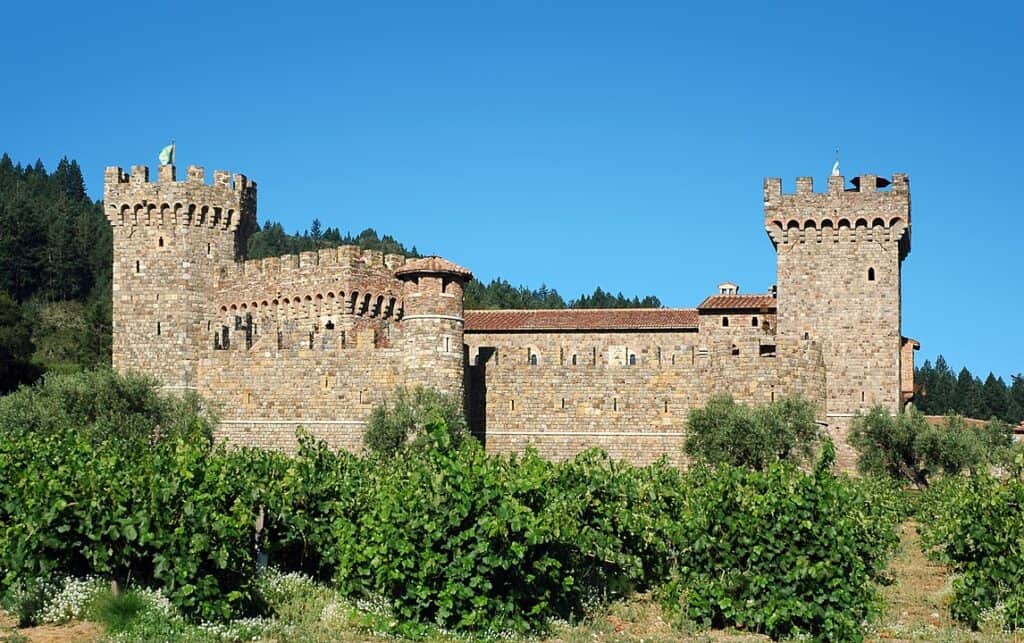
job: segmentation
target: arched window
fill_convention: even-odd
[[[162,248],[163,246],[164,248],[164,241],[163,237],[159,237],[158,242],[158,246]]]
[[[635,366],[637,362],[637,359],[635,354],[629,354],[628,362],[630,366]]]
[[[722,319],[722,327],[728,327],[729,325],[729,319],[727,316],[723,316]]]
[[[876,277],[875,270],[872,266],[868,270],[867,275],[868,281],[875,281]]]
[[[752,327],[757,328],[759,324],[758,325],[758,320],[757,316],[753,316],[752,318],[751,325]]]
[[[529,364],[532,366],[537,366],[538,364],[538,358],[537,354],[530,354],[529,359]]]

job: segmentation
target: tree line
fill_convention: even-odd
[[[44,371],[76,370],[110,362],[112,234],[100,204],[89,199],[78,162],[63,157],[53,172],[48,172],[41,161],[22,166],[5,154],[0,159],[0,393],[34,379]]]
[[[998,418],[1013,424],[1024,422],[1024,374],[1013,375],[1009,384],[1002,378],[990,373],[984,381],[973,374],[965,367],[955,374],[941,354],[933,366],[928,359],[916,370],[915,383],[918,390],[913,403],[924,414],[936,415],[957,414],[972,418],[983,419]]]

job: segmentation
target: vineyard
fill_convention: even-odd
[[[440,416],[429,422],[417,446],[392,455],[338,453],[305,436],[296,455],[250,450],[227,450],[212,443],[213,416],[198,399],[163,397],[148,381],[97,371],[55,377],[0,399],[0,591],[5,609],[25,623],[56,618],[55,594],[116,586],[180,616],[181,626],[202,623],[212,638],[258,638],[295,606],[286,599],[298,591],[328,614],[328,603],[314,597],[337,594],[359,608],[352,617],[369,633],[429,639],[441,632],[472,638],[545,635],[555,623],[581,621],[596,610],[644,592],[682,628],[737,628],[778,638],[804,636],[822,640],[859,640],[881,608],[880,591],[889,557],[899,543],[899,525],[914,509],[922,518],[923,540],[934,557],[958,572],[952,616],[973,627],[997,614],[1008,628],[1024,624],[1024,524],[1022,483],[983,477],[941,479],[913,503],[887,479],[835,476],[827,442],[812,468],[775,461],[758,470],[729,465],[695,466],[684,473],[664,463],[637,468],[592,451],[558,464],[531,453],[506,458],[486,454],[474,440],[456,441]]]

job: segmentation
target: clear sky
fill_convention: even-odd
[[[259,218],[279,220],[290,230],[305,229],[313,218],[356,234],[367,226],[469,267],[484,281],[498,276],[534,287],[544,282],[568,298],[600,287],[629,295],[657,294],[667,306],[694,307],[723,280],[736,281],[744,292],[763,292],[775,279],[774,254],[762,224],[762,177],[781,176],[788,191],[797,175],[813,175],[821,190],[839,144],[844,174],[908,172],[913,198],[913,251],[903,266],[903,333],[922,341],[918,363],[942,353],[953,366],[1005,376],[1024,371],[1021,178],[1024,135],[1024,11],[1019,3],[816,2],[779,8],[773,3],[517,2],[341,2],[324,4],[237,2],[25,2],[5,4],[0,32],[0,149],[22,163],[41,158],[49,170],[64,154],[81,162],[91,195],[101,198],[104,165],[155,164],[159,148],[176,138],[179,168],[191,163],[245,173],[259,182]]]

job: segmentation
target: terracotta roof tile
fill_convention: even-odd
[[[771,294],[747,294],[745,295],[713,295],[708,297],[698,306],[698,310],[736,310],[759,310],[763,308],[776,309],[777,301]]]
[[[521,332],[536,331],[658,330],[697,329],[698,317],[696,309],[563,309],[559,310],[469,310],[465,312],[465,332],[517,331]]]
[[[468,279],[474,278],[471,271],[450,261],[438,256],[430,256],[408,261],[395,271],[396,276],[419,273],[429,273],[452,274]]]

